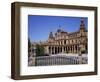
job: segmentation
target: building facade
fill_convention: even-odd
[[[62,29],[57,29],[56,33],[50,32],[49,37],[48,35],[48,40],[43,42],[33,42],[31,48],[31,53],[35,53],[35,51],[36,47],[34,46],[38,45],[36,44],[43,45],[45,50],[44,49],[45,53],[46,54],[50,54],[48,55],[63,53],[71,53],[75,54],[76,52],[76,54],[80,52],[80,51],[84,51],[82,52],[87,53],[88,49],[88,40],[87,36],[88,32],[86,28],[84,23],[84,19],[82,18],[80,21],[80,26],[76,32],[70,32],[72,33],[67,32]]]

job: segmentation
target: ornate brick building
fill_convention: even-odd
[[[45,50],[45,53],[51,55],[52,54],[67,53],[76,53],[76,54],[80,52],[81,51],[85,51],[83,52],[87,53],[87,47],[88,43],[87,45],[88,41],[87,34],[88,33],[85,26],[83,17],[80,21],[80,26],[76,32],[70,32],[72,33],[67,32],[62,29],[58,29],[56,33],[54,33],[50,32],[49,36],[47,41],[43,42],[40,42],[36,43],[38,42],[33,42],[31,48],[31,52],[34,53],[36,53],[33,51],[37,48],[36,47],[35,48],[36,44],[43,45]]]

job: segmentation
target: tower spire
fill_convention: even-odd
[[[61,27],[61,25],[59,25],[59,27],[57,31],[58,32],[62,32],[63,31]]]

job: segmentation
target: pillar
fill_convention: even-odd
[[[71,54],[71,46],[69,46],[69,51]]]
[[[62,53],[64,53],[64,47],[62,47]]]

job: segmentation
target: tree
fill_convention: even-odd
[[[31,45],[30,38],[28,38],[28,58],[30,56],[29,52],[30,52]]]
[[[36,56],[44,56],[44,47],[42,45],[38,45],[37,43],[36,48]]]

